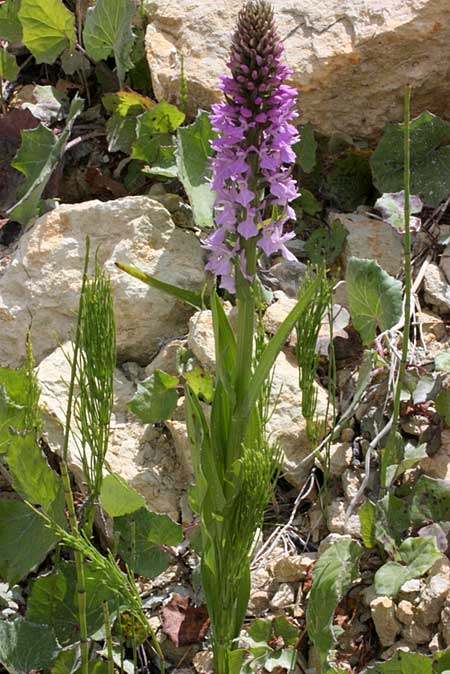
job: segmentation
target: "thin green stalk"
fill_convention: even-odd
[[[108,606],[108,602],[104,600],[103,605],[103,610],[105,630],[105,639],[107,652],[108,674],[114,674],[114,669],[113,650],[111,629],[109,608]]]
[[[400,411],[400,403],[402,387],[408,360],[411,314],[412,273],[411,264],[411,242],[410,219],[410,115],[411,85],[405,86],[404,105],[404,230],[404,257],[405,279],[405,301],[404,326],[402,340],[402,354],[399,369],[398,379],[395,392],[393,411],[392,433],[396,433]]]
[[[76,331],[71,369],[65,424],[65,433],[62,453],[61,474],[70,527],[73,535],[79,534],[78,526],[67,465],[68,450],[71,428],[74,392],[81,332],[80,328],[83,305],[83,296],[86,283],[89,260],[90,241],[87,237],[82,284],[78,312]],[[77,582],[77,595],[79,619],[81,659],[81,674],[88,674],[89,664],[89,648],[86,612],[86,595],[83,554],[76,549],[74,553]]]

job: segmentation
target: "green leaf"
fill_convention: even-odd
[[[325,664],[330,650],[335,642],[332,626],[333,616],[338,603],[358,573],[358,561],[363,549],[353,541],[346,541],[336,542],[320,556],[313,570],[313,581],[306,613],[307,628],[309,636],[316,650],[321,664]]]
[[[401,499],[392,494],[388,494],[376,503],[375,526],[375,540],[379,545],[387,554],[396,555],[399,543],[403,540],[405,532],[409,527],[411,523],[408,504],[405,499]]]
[[[22,131],[22,144],[13,162],[12,166],[25,175],[26,179],[22,187],[19,201],[7,212],[8,217],[25,225],[36,213],[42,194],[57,163],[63,154],[75,120],[82,110],[83,106],[83,101],[75,96],[71,104],[66,126],[58,138],[47,128],[40,124],[36,129]]]
[[[72,562],[61,562],[56,570],[39,577],[33,582],[28,600],[28,605],[26,617],[29,621],[46,625],[53,630],[60,644],[64,646],[75,643],[79,640],[79,617],[76,568]],[[104,625],[102,602],[107,601],[111,612],[117,608],[117,595],[108,585],[108,581],[102,572],[92,568],[89,564],[85,563],[84,567],[86,598],[86,611],[87,633],[90,637]]]
[[[428,520],[436,522],[447,521],[450,510],[450,486],[448,481],[436,479],[423,475],[416,482],[413,487],[410,509],[411,522],[416,525],[421,524]]]
[[[432,658],[415,652],[407,652],[400,650],[390,659],[386,662],[378,664],[365,670],[363,674],[432,674]]]
[[[185,116],[178,108],[163,101],[137,118],[137,137],[132,147],[132,158],[142,160],[152,167],[156,166],[167,169],[175,165],[175,140],[171,134],[183,123]]]
[[[8,52],[6,46],[2,46],[4,47],[0,47],[0,79],[11,81],[15,80],[19,72],[19,68],[16,60],[14,56]]]
[[[214,223],[213,216],[213,208],[216,195],[207,179],[210,175],[210,163],[213,152],[210,142],[218,136],[212,129],[208,113],[201,111],[193,124],[185,127],[180,127],[177,132],[177,150],[176,155],[179,178],[183,185],[188,196],[192,208],[195,223],[201,229],[213,227]]]
[[[158,423],[169,419],[176,407],[178,398],[176,388],[179,382],[178,378],[167,374],[159,370],[156,370],[152,375],[142,382],[138,383],[137,390],[132,400],[129,404],[129,409],[145,423]]]
[[[297,652],[295,648],[285,648],[264,659],[264,667],[267,671],[272,672],[275,668],[280,668],[289,672],[293,670],[295,666]]]
[[[61,0],[21,0],[20,8],[18,14],[23,30],[23,42],[35,58],[37,63],[45,63],[52,64],[65,49],[73,49],[76,43],[74,15],[66,8]]]
[[[326,174],[326,186],[330,198],[334,200],[340,209],[346,212],[350,212],[356,209],[360,205],[366,202],[369,195],[372,189],[372,180],[367,150],[362,151],[350,147],[343,156],[339,155],[333,162],[331,167]]]
[[[411,180],[411,193],[420,195],[429,206],[436,206],[450,193],[450,148],[448,144],[450,140],[450,123],[427,111],[410,122]],[[404,133],[403,124],[388,124],[382,137],[370,161],[375,185],[381,193],[391,192],[397,192],[403,189],[404,175]]]
[[[132,31],[132,22],[136,10],[136,6],[133,0],[97,0],[95,6],[88,9],[83,33],[84,46],[89,55],[96,61],[107,59],[112,54],[115,58],[119,82],[122,86],[126,73],[133,65],[130,55],[134,40],[134,35]]]
[[[312,216],[318,213],[323,210],[323,204],[316,198],[312,192],[305,188],[302,188],[301,191],[300,196],[294,203],[294,207],[299,207],[302,213],[305,213]]]
[[[364,546],[369,549],[375,547],[375,524],[376,508],[375,504],[370,501],[366,501],[359,509],[359,516],[361,527],[361,536]]]
[[[448,426],[450,426],[450,389],[446,389],[440,393],[437,397],[435,402],[436,410]]]
[[[192,306],[196,309],[200,309],[204,308],[204,299],[201,294],[186,290],[161,281],[138,269],[124,263],[116,262],[115,264],[118,268],[148,285],[156,289],[166,293]]]
[[[420,577],[429,570],[434,563],[442,557],[442,553],[438,550],[435,537],[431,536],[423,536],[425,537],[408,538],[401,543],[398,553],[398,558],[402,563],[395,561],[389,561],[377,570],[374,580],[375,591],[378,595],[394,597],[397,595],[402,585],[408,580]]]
[[[164,571],[170,563],[171,556],[158,546],[163,545],[179,545],[183,539],[182,528],[168,516],[152,513],[144,507],[132,514],[114,519],[115,532],[119,535],[118,555],[137,573],[152,579]],[[135,532],[135,539],[133,542],[133,532]]]
[[[381,484],[383,488],[390,487],[395,478],[397,468],[402,460],[404,453],[404,443],[402,435],[397,431],[390,432],[386,445],[386,446],[381,453],[381,467],[380,474]]]
[[[115,474],[110,474],[103,479],[100,497],[100,502],[102,507],[110,517],[117,517],[129,514],[145,506],[145,501],[144,497],[131,487],[127,483],[123,478]]]
[[[46,526],[42,518],[37,514],[24,502],[13,500],[0,500],[0,577],[4,579],[11,584],[17,583],[39,564],[43,561],[57,540],[54,535]]]
[[[269,642],[271,638],[272,634],[272,624],[270,620],[256,619],[248,629],[247,632],[250,638],[255,642]]]
[[[435,358],[434,364],[436,371],[440,371],[450,373],[450,354],[449,350],[439,354]]]
[[[402,314],[402,286],[400,282],[392,277],[386,272],[373,260],[351,257],[348,263],[346,276],[349,307],[354,327],[361,335],[364,345],[369,345],[375,339],[377,327],[382,331],[392,328],[400,319]]]
[[[35,438],[33,433],[28,433],[24,436],[15,436],[7,457],[8,466],[13,479],[12,484],[17,493],[34,505],[40,505],[47,513],[51,510],[61,493],[62,487],[61,479],[49,466]]]
[[[304,249],[310,260],[313,264],[322,264],[324,257],[328,264],[332,264],[342,254],[347,236],[347,231],[342,223],[337,219],[332,222],[331,227],[317,227],[312,233],[305,244]]]
[[[60,653],[53,666],[51,670],[51,674],[72,674],[78,660],[77,651],[78,649],[74,648],[69,650],[65,650]]]
[[[28,674],[33,670],[47,669],[52,665],[61,649],[57,643],[53,630],[45,625],[34,624],[21,617],[11,622],[0,620],[0,662],[13,674]]]
[[[214,379],[212,375],[199,366],[197,366],[183,373],[183,377],[189,385],[192,390],[197,396],[201,396],[206,402],[212,402],[214,393]]]
[[[106,127],[107,129],[108,151],[113,152],[120,151],[125,153],[129,153],[136,136],[137,117],[145,111],[155,107],[156,103],[147,97],[132,91],[118,91],[120,92],[105,95],[102,99],[104,107],[113,115],[108,119]]]
[[[309,123],[308,123],[300,127],[300,141],[295,144],[293,148],[297,157],[297,162],[305,173],[309,173],[314,169],[316,162],[317,141],[315,139],[313,126]]]
[[[0,6],[0,39],[10,42],[20,42],[22,39],[22,26],[19,20],[18,15],[20,4],[20,0],[6,0],[6,2]]]
[[[296,646],[299,638],[299,628],[291,622],[284,616],[277,616],[273,621],[273,630],[276,637],[281,637],[286,645]]]

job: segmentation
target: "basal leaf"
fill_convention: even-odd
[[[402,314],[402,286],[400,282],[389,275],[373,260],[351,257],[348,263],[346,276],[349,307],[354,327],[360,334],[364,344],[368,345],[375,339],[377,327],[382,331],[392,328],[400,319]]]
[[[13,162],[12,166],[25,175],[25,181],[22,186],[19,200],[7,213],[9,218],[25,224],[36,214],[42,194],[53,171],[64,150],[76,118],[81,113],[83,106],[83,101],[76,97],[71,104],[65,128],[58,138],[47,128],[40,124],[37,128],[22,132],[22,144]]]
[[[171,558],[169,554],[162,549],[160,545],[177,545],[181,543],[183,538],[181,526],[176,523],[166,515],[161,515],[150,512],[147,508],[142,508],[133,514],[120,517],[114,519],[114,528],[119,537],[118,553],[121,557],[136,573],[152,578],[163,572],[169,565]]]
[[[175,140],[172,134],[183,123],[185,116],[178,108],[165,102],[161,102],[152,109],[139,116],[137,124],[137,137],[132,147],[132,157],[146,162],[150,167],[157,166],[167,169],[175,165]]]
[[[324,665],[335,640],[332,628],[332,621],[336,607],[345,592],[358,573],[358,561],[363,549],[353,541],[346,541],[336,542],[320,556],[313,570],[313,581],[308,604],[306,616],[308,633],[318,655],[320,662]]]
[[[198,114],[194,123],[188,126],[180,127],[177,132],[177,164],[179,177],[187,193],[193,212],[195,224],[202,229],[214,226],[213,215],[213,207],[216,196],[215,192],[211,190],[211,186],[208,180],[210,176],[210,163],[213,152],[211,142],[217,135],[212,129],[209,115],[203,111]]]
[[[119,83],[123,84],[126,72],[133,66],[130,55],[134,40],[132,25],[133,18],[136,11],[136,6],[133,0],[97,0],[95,6],[88,9],[83,33],[84,46],[89,55],[96,61],[104,60],[113,54],[115,58]]]
[[[408,580],[420,577],[430,569],[431,567],[442,555],[437,546],[435,537],[429,536],[408,538],[400,545],[398,553],[398,561],[389,561],[377,570],[374,580],[375,589],[378,595],[385,596],[395,597],[398,593],[402,585]]]
[[[445,480],[435,479],[422,474],[414,485],[411,498],[410,513],[412,524],[422,524],[427,521],[441,522],[447,520],[450,509],[450,483]]]
[[[26,617],[29,621],[45,625],[52,629],[61,645],[65,646],[79,641],[79,614],[77,594],[77,580],[75,566],[70,562],[61,562],[56,570],[39,577],[33,582],[29,597]],[[91,564],[85,563],[84,568],[86,596],[86,615],[88,636],[92,635],[104,625],[102,602],[107,601],[111,611],[115,609],[117,604],[117,596],[111,588],[102,572],[92,568]]]
[[[142,382],[138,383],[137,391],[129,405],[130,410],[145,423],[158,423],[169,419],[176,406],[178,398],[176,387],[179,382],[178,377],[173,377],[159,370],[155,370],[155,372]]]
[[[16,674],[28,674],[32,671],[47,669],[52,665],[61,649],[56,640],[53,630],[46,625],[35,624],[19,616],[12,623],[5,620],[0,620],[0,662],[6,667],[9,672]]]
[[[10,42],[20,42],[22,38],[22,26],[18,16],[18,12],[20,5],[20,0],[5,0],[7,1],[0,6],[0,39]]]
[[[450,140],[450,123],[427,111],[410,122],[411,178],[411,193],[420,195],[429,206],[437,206],[450,192],[450,148],[448,144]],[[403,124],[388,124],[382,137],[370,161],[375,185],[381,193],[398,192],[403,189],[404,177],[404,151],[403,147],[404,135]]]
[[[450,426],[450,389],[446,389],[440,393],[437,397],[435,402],[436,410],[448,426]]]
[[[28,48],[35,58],[37,63],[45,63],[52,64],[65,49],[69,48],[73,49],[75,45],[75,25],[74,16],[65,6],[61,0],[21,0],[20,8],[18,14],[23,30],[23,43]]]
[[[6,80],[10,81],[14,81],[18,75],[19,69],[17,62],[14,56],[8,52],[6,46],[2,46],[4,47],[0,47],[0,78]]]
[[[39,564],[44,560],[50,550],[56,542],[55,535],[46,527],[42,518],[37,514],[24,502],[13,500],[0,500],[0,577],[12,584],[17,583]]]
[[[129,486],[125,480],[118,475],[114,474],[110,474],[103,479],[100,497],[100,502],[102,507],[110,517],[117,517],[129,514],[145,506],[145,498]]]

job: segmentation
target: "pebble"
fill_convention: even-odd
[[[414,607],[412,603],[406,600],[399,601],[396,611],[396,617],[399,621],[405,625],[409,625],[413,621],[414,615]]]
[[[370,607],[373,621],[380,641],[383,646],[391,646],[395,641],[397,635],[401,629],[401,625],[395,616],[395,605],[392,598],[385,596],[375,598],[370,604]]]
[[[309,553],[305,555],[295,555],[285,556],[277,560],[272,567],[272,572],[275,579],[280,582],[297,582],[305,579],[309,568],[317,561],[318,553]]]
[[[290,584],[286,583],[281,583],[278,590],[273,597],[270,603],[271,608],[275,610],[280,609],[284,609],[288,607],[293,605],[295,601],[295,595],[294,590]]]

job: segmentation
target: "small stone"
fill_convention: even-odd
[[[440,635],[439,633],[436,633],[431,639],[428,647],[431,653],[435,653],[441,650],[442,650]]]
[[[281,583],[277,591],[270,602],[271,608],[275,610],[284,609],[288,607],[293,605],[295,601],[295,594],[292,586],[287,583]]]
[[[399,651],[410,652],[415,650],[415,645],[405,640],[399,640],[381,654],[381,658],[385,661],[389,660]]]
[[[278,290],[278,299],[267,308],[263,318],[263,324],[265,329],[268,334],[273,335],[287,316],[297,303],[297,299],[288,297],[284,292]],[[296,344],[296,338],[295,331],[293,331],[287,341],[293,346]]]
[[[402,624],[409,625],[413,621],[414,615],[414,606],[409,601],[403,600],[399,602],[396,611],[396,617]]]
[[[353,451],[350,443],[346,442],[332,444],[329,448],[328,452],[329,458],[329,469],[331,477],[338,477],[342,475],[346,469],[350,466],[352,461]],[[326,460],[327,451],[323,449],[320,455],[322,460]]]
[[[351,428],[344,428],[341,433],[341,434],[340,438],[342,442],[346,442],[351,443],[353,440],[355,436],[355,431]]]
[[[435,263],[430,263],[427,268],[424,278],[425,294],[425,301],[430,304],[436,307],[439,312],[445,315],[450,313],[450,285],[448,284],[444,274]]]
[[[425,344],[429,344],[434,341],[444,339],[447,333],[447,329],[444,321],[438,316],[426,310],[422,310],[418,316],[418,321],[421,325]]]
[[[360,521],[358,515],[354,514],[347,518],[346,513],[348,503],[343,499],[339,499],[335,498],[330,504],[327,509],[327,525],[330,532],[342,534],[346,533],[356,537],[360,537]]]
[[[305,555],[296,555],[284,556],[276,561],[272,567],[273,578],[279,582],[297,582],[305,579],[308,571],[317,559],[318,555],[317,553],[309,553]]]
[[[269,610],[271,604],[270,600],[270,596],[269,592],[259,590],[251,593],[248,605],[248,613],[256,617],[260,616]]]
[[[356,496],[362,483],[364,473],[357,473],[353,470],[346,470],[342,475],[341,480],[345,495],[348,501],[351,502]]]
[[[431,636],[431,632],[428,628],[413,620],[410,624],[403,627],[402,634],[405,639],[411,643],[416,644],[429,643]]]
[[[407,581],[401,586],[400,591],[403,594],[413,594],[420,593],[422,584],[420,579],[412,579]]]
[[[178,375],[177,366],[177,354],[181,348],[186,348],[187,344],[186,340],[176,339],[165,344],[151,362],[145,369],[146,376],[150,376],[157,369],[161,370],[173,376]]]
[[[16,610],[10,608],[6,608],[1,611],[2,616],[6,619],[16,616],[17,614]]]
[[[441,611],[450,593],[450,578],[442,573],[428,577],[417,608],[420,618],[420,622],[426,625],[437,623],[440,617]]]
[[[132,361],[123,363],[122,368],[123,371],[128,380],[134,383],[138,381],[140,377],[141,371],[139,364]]]
[[[391,646],[395,641],[396,636],[400,632],[401,626],[395,616],[395,605],[392,598],[385,596],[375,598],[370,604],[371,614],[380,641],[383,646]]]
[[[429,577],[437,575],[442,575],[450,578],[450,560],[444,555],[436,560],[431,568],[429,569],[428,574]]]
[[[318,551],[319,556],[323,554],[327,549],[336,543],[340,541],[348,541],[352,540],[352,536],[348,534],[343,534],[343,535],[335,533],[330,533],[321,541],[319,546]]]
[[[450,605],[446,605],[443,609],[441,613],[440,626],[440,630],[445,643],[448,648],[450,645]]]
[[[192,662],[195,669],[198,674],[212,674],[213,670],[213,655],[211,651],[199,651],[193,658]]]

